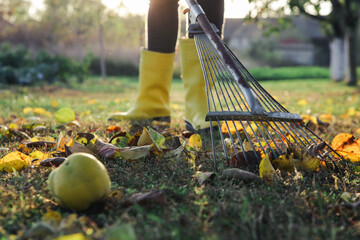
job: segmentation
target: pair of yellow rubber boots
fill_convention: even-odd
[[[110,119],[115,120],[159,120],[166,119],[170,120],[170,91],[173,74],[173,69],[175,53],[162,53],[150,51],[143,49],[141,51],[138,95],[135,102],[127,112],[117,113],[111,116]],[[208,128],[210,124],[204,120],[208,111],[205,88],[205,84],[202,71],[195,44],[193,39],[180,39],[179,43],[181,62],[181,75],[185,91],[185,120],[187,129],[191,131]]]

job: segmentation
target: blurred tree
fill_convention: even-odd
[[[330,66],[333,80],[339,81],[343,80],[347,74],[348,81],[348,85],[357,85],[356,65],[357,31],[359,23],[360,13],[360,0],[286,0],[286,4],[280,5],[278,0],[248,0],[254,7],[249,14],[250,18],[268,17],[271,16],[283,17],[287,14],[302,14],[317,20],[323,25],[323,30],[329,37],[331,41],[331,62]],[[330,11],[325,14],[321,14],[324,6],[330,7]]]
[[[344,75],[342,73],[347,72],[348,85],[356,85],[357,83],[356,65],[357,59],[356,53],[357,43],[357,32],[360,15],[360,0],[329,0],[325,1],[297,0],[290,0],[289,6],[293,11],[316,19],[324,24],[326,29],[328,29],[329,34],[332,38],[331,48],[332,54],[331,58],[332,78],[338,81],[343,79]],[[329,14],[324,16],[320,15],[321,3],[325,2],[330,3],[332,8]],[[343,64],[343,69],[339,68],[341,74],[337,74],[336,68],[338,68]],[[311,13],[311,9],[315,9],[315,13]]]
[[[31,5],[30,1],[24,0],[0,0],[0,20],[3,21],[14,24],[28,20],[29,16],[27,14]]]

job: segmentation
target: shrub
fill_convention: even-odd
[[[0,83],[11,84],[24,84],[47,83],[53,83],[58,81],[66,84],[71,77],[75,77],[80,83],[89,72],[89,66],[92,58],[89,54],[81,63],[76,61],[59,55],[51,55],[47,52],[42,50],[38,52],[35,58],[31,59],[29,56],[29,51],[21,45],[14,48],[11,48],[10,44],[6,43],[1,46],[0,61]]]
[[[308,79],[325,78],[329,78],[329,68],[319,67],[280,67],[276,68],[264,67],[257,67],[259,68],[254,68],[249,71],[255,79],[260,81],[263,80],[274,80],[295,79]]]
[[[137,76],[139,72],[138,65],[130,62],[119,60],[110,59],[106,59],[105,62],[106,70],[106,74],[110,76]],[[93,58],[90,65],[90,72],[93,74],[97,75],[101,75],[100,65],[100,61],[99,58]]]

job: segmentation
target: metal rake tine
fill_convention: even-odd
[[[229,164],[229,153],[232,153],[232,159],[236,156],[237,161],[244,160],[249,163],[249,158],[246,154],[247,148],[245,144],[247,140],[250,144],[252,149],[258,160],[260,156],[257,153],[261,150],[264,154],[269,152],[275,155],[287,152],[282,144],[288,147],[292,146],[303,149],[316,143],[316,140],[321,140],[321,138],[315,134],[303,124],[302,119],[299,114],[291,113],[257,82],[249,72],[220,38],[216,33],[207,18],[205,14],[196,0],[187,0],[190,7],[192,23],[198,23],[203,32],[199,31],[193,32],[203,72],[205,78],[209,112],[206,119],[211,122],[212,132],[213,130],[213,122],[216,121],[219,127],[220,136],[226,160]],[[225,121],[224,125],[227,130],[232,146],[228,152],[225,142],[225,137],[221,129],[221,121]],[[233,124],[235,131],[231,132],[229,124]],[[242,159],[239,151],[243,152],[244,157]],[[216,147],[212,138],[213,148]],[[238,121],[243,129],[241,129],[237,123]],[[216,158],[213,165],[216,166]],[[213,153],[215,159],[215,151]]]

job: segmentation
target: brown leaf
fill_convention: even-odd
[[[236,168],[230,168],[222,171],[222,177],[224,177],[226,179],[233,179],[240,180],[246,182],[250,182],[255,180],[260,179],[259,176],[253,173]]]
[[[256,166],[258,166],[259,162],[258,157],[260,156],[260,152],[255,152],[251,150],[252,151],[238,152],[237,156],[235,153],[233,156],[231,160],[231,166],[237,168],[247,169],[248,168],[252,168]]]
[[[85,146],[77,142],[76,143],[75,141],[73,146],[69,146],[69,147],[65,145],[65,150],[67,153],[67,155],[70,155],[74,153],[81,152],[92,154],[95,154],[92,151]]]
[[[36,148],[40,147],[51,148],[55,146],[56,146],[57,143],[56,142],[48,141],[37,141],[35,142],[30,142],[25,144],[25,147],[32,148]]]
[[[40,165],[43,166],[49,166],[47,167],[53,166],[57,167],[61,165],[65,160],[67,158],[63,157],[55,157],[51,158],[45,159],[41,161],[40,160]]]
[[[133,195],[122,204],[123,207],[128,207],[132,205],[137,204],[145,206],[153,204],[157,204],[162,205],[166,204],[166,200],[164,191],[162,190],[158,190],[154,191],[145,193],[138,193]]]
[[[200,186],[205,185],[205,184],[213,182],[216,175],[214,172],[202,172],[198,171],[195,176],[197,181]]]
[[[321,150],[322,150],[326,147],[326,143],[327,142],[323,141],[317,144],[315,143],[310,145],[307,150],[307,154],[311,156],[315,157],[319,156]]]

